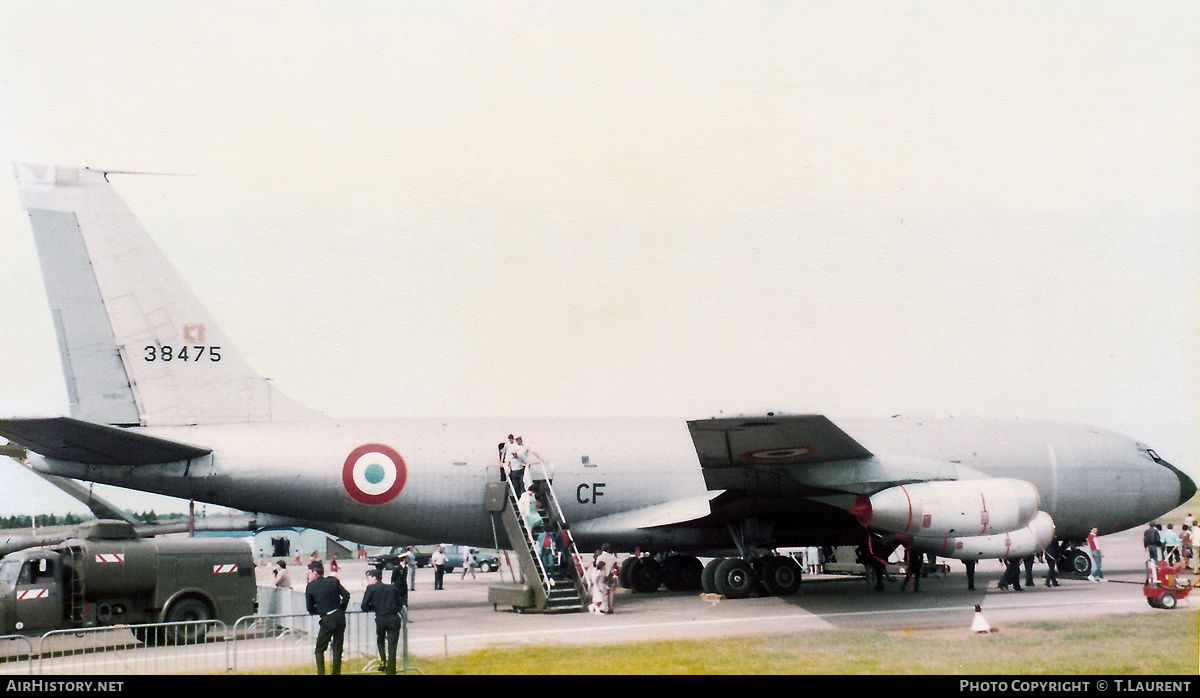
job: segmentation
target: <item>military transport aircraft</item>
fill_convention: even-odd
[[[428,419],[345,421],[323,415],[289,400],[252,369],[186,286],[118,195],[102,170],[17,164],[14,169],[40,258],[69,393],[71,417],[0,419],[0,434],[29,450],[30,465],[41,472],[282,516],[355,525],[427,540],[497,548],[497,531],[484,504],[486,485],[502,479],[496,445],[515,429],[536,446],[579,549],[639,550],[638,588],[695,579],[699,555],[723,561],[704,581],[728,596],[748,594],[744,580],[756,574],[769,594],[793,593],[801,573],[789,556],[768,554],[776,547],[861,544],[872,539],[903,542],[916,550],[962,559],[1032,555],[1055,538],[1073,547],[1094,527],[1106,534],[1140,525],[1178,506],[1196,492],[1193,481],[1142,443],[1110,431],[1064,423],[955,417],[836,420],[819,415],[765,415],[680,421],[661,419]]]

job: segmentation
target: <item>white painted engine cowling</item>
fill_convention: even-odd
[[[955,537],[980,536],[1017,530],[1028,525],[1040,509],[1040,496],[1035,486],[1026,480],[998,479],[923,482],[889,488],[870,497],[870,526],[877,530],[917,537]]]
[[[1055,527],[1052,519],[1047,512],[1038,512],[1028,526],[1015,531],[984,536],[978,536],[940,539],[915,537],[913,541],[913,548],[919,552],[965,560],[991,558],[1024,557],[1036,554],[1044,549],[1054,537]]]

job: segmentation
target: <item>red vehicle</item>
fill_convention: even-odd
[[[1172,609],[1176,607],[1178,600],[1185,598],[1194,587],[1194,581],[1190,581],[1183,587],[1177,586],[1177,575],[1183,568],[1183,562],[1173,565],[1165,561],[1152,561],[1147,562],[1147,580],[1143,589],[1149,605],[1156,608]]]

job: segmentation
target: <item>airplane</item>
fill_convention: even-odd
[[[521,434],[539,455],[579,549],[633,552],[621,580],[639,591],[700,586],[736,598],[754,593],[795,594],[802,574],[792,557],[771,552],[783,547],[904,544],[916,551],[965,560],[1034,555],[1057,538],[1075,569],[1088,570],[1086,551],[1076,550],[1093,526],[1104,534],[1139,526],[1184,503],[1197,491],[1192,480],[1146,445],[1108,430],[1062,422],[966,417],[910,417],[836,420],[817,414],[671,419],[335,419],[292,401],[254,370],[187,287],[109,182],[110,171],[14,163],[19,192],[36,243],[69,394],[70,416],[0,419],[0,434],[29,451],[30,466],[45,473],[316,522],[349,524],[421,539],[498,549],[506,543],[483,504],[489,484],[504,481],[497,446],[511,433]]]

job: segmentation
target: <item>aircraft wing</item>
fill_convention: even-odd
[[[211,451],[126,430],[65,417],[0,420],[0,434],[11,441],[46,457],[59,460],[98,465],[120,465],[135,466],[188,460],[208,455]]]
[[[868,459],[874,455],[821,414],[820,415],[772,416],[764,418],[721,418],[689,421],[688,425],[709,490],[756,490],[762,488],[764,481],[779,481],[783,469],[835,461]]]

